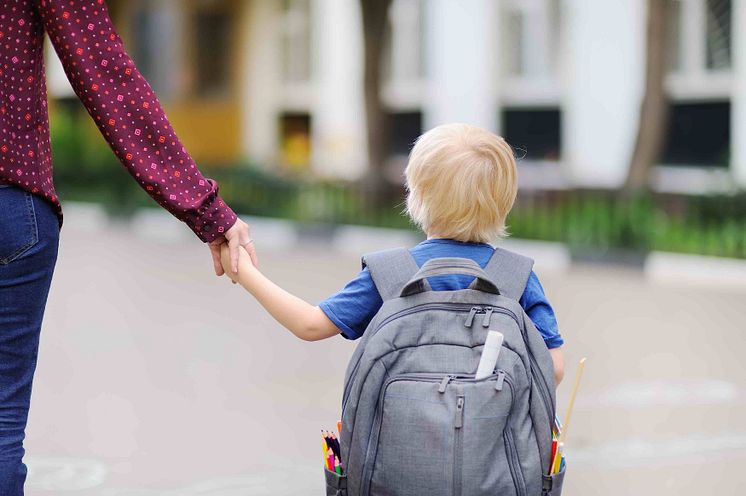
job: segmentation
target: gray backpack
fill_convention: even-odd
[[[352,357],[346,375],[342,411],[341,454],[346,476],[340,477],[327,471],[327,494],[342,496],[507,496],[560,495],[564,472],[550,478],[549,471],[555,404],[553,362],[541,336],[518,302],[532,270],[533,260],[498,248],[484,270],[471,260],[459,258],[432,259],[419,268],[406,248],[369,254],[363,258],[384,303],[368,327]],[[482,380],[473,379],[489,329],[503,333],[504,342],[494,374]],[[426,279],[451,273],[476,277],[468,289],[453,291],[432,291]]]

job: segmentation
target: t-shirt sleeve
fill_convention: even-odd
[[[549,349],[557,348],[563,345],[564,341],[559,332],[557,320],[554,311],[547,298],[536,274],[532,271],[529,277],[528,282],[520,301],[521,305],[540,333]]]
[[[366,267],[341,290],[318,304],[321,309],[340,331],[343,337],[353,340],[361,337],[370,322],[381,307],[383,303],[369,271]]]

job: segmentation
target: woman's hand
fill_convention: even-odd
[[[250,227],[246,223],[239,219],[237,219],[234,225],[225,233],[223,238],[217,239],[209,244],[214,264],[215,275],[220,276],[224,275],[226,271],[221,262],[221,246],[227,243],[229,252],[230,263],[229,267],[231,272],[236,275],[238,270],[239,256],[239,251],[242,249],[246,251],[250,257],[253,264],[258,266],[258,260],[250,234]]]

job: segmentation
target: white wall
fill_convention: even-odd
[[[644,48],[646,13],[643,0],[565,0],[563,11],[567,36],[567,55],[564,76],[567,94],[563,112],[564,158],[572,183],[583,186],[617,187],[623,183],[634,146],[644,83]]]
[[[314,171],[322,175],[352,179],[362,176],[366,170],[367,156],[363,88],[363,45],[361,19],[358,1],[348,0],[313,0],[312,5],[312,28],[313,32],[312,65],[313,78],[316,84],[316,92],[312,108],[312,164]]]
[[[245,96],[241,110],[244,153],[256,163],[267,166],[276,162],[279,144],[278,131],[278,99],[281,69],[281,54],[277,30],[279,3],[274,0],[252,0],[246,11],[248,27],[242,41],[244,45],[241,77]]]
[[[733,73],[734,78],[732,104],[731,151],[731,170],[736,183],[741,188],[746,188],[746,1],[740,0],[733,3]]]
[[[426,129],[445,123],[457,121],[466,122],[489,129],[496,129],[498,111],[496,105],[497,85],[496,81],[497,53],[494,31],[498,24],[497,3],[491,0],[429,0],[427,4],[426,37],[427,49],[426,72],[429,77],[429,91],[424,110],[424,125]]]
[[[75,93],[64,72],[64,69],[50,41],[46,37],[45,42],[47,45],[45,52],[46,56],[45,64],[46,70],[47,85],[49,96],[53,98],[63,98],[74,97]]]

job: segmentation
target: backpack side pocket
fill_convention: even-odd
[[[565,473],[566,473],[566,467],[564,467],[559,473],[551,475],[543,475],[543,485],[542,496],[561,496]]]
[[[348,496],[347,487],[347,479],[346,475],[341,475],[324,468],[325,475],[326,491],[326,496]]]

